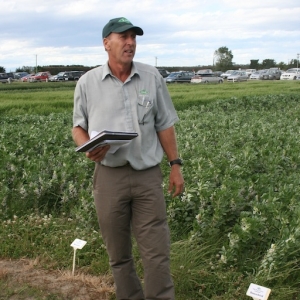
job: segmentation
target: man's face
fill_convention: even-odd
[[[111,33],[108,37],[104,39],[104,44],[105,48],[108,53],[109,57],[109,61],[110,59],[116,63],[124,64],[128,64],[131,63],[134,57],[136,48],[136,34],[133,30],[129,30],[122,33]]]

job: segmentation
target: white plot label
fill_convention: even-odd
[[[267,300],[271,291],[271,290],[265,287],[264,287],[251,283],[246,294],[246,295],[251,297],[256,300]]]
[[[87,242],[79,239],[76,239],[72,242],[71,246],[76,249],[82,249],[84,247]]]

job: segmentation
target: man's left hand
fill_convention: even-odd
[[[183,193],[184,189],[184,180],[181,172],[180,165],[173,165],[171,168],[171,170],[169,178],[169,185],[168,192],[170,195],[173,191],[172,197],[175,197]]]

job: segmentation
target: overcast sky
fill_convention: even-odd
[[[297,59],[297,53],[300,53],[300,0],[160,0],[15,0],[0,0],[0,66],[5,67],[7,72],[23,66],[35,66],[37,60],[37,65],[75,65],[94,66],[104,64],[107,59],[107,55],[102,46],[102,29],[109,19],[117,17],[125,17],[144,30],[144,35],[136,38],[138,44],[135,60],[157,66],[197,66],[212,64],[214,51],[221,47],[226,46],[233,52],[233,62],[240,64],[249,64],[251,59],[259,59],[259,63],[266,59],[274,59],[277,63],[282,62],[287,63],[292,59]]]

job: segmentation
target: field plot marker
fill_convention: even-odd
[[[251,297],[255,300],[267,300],[270,294],[271,290],[271,289],[264,287],[251,283],[246,294],[246,295]]]
[[[72,275],[74,276],[75,269],[75,265],[76,251],[78,249],[82,249],[85,245],[88,242],[79,239],[75,239],[70,246],[73,247],[74,251],[73,260],[73,264]]]

